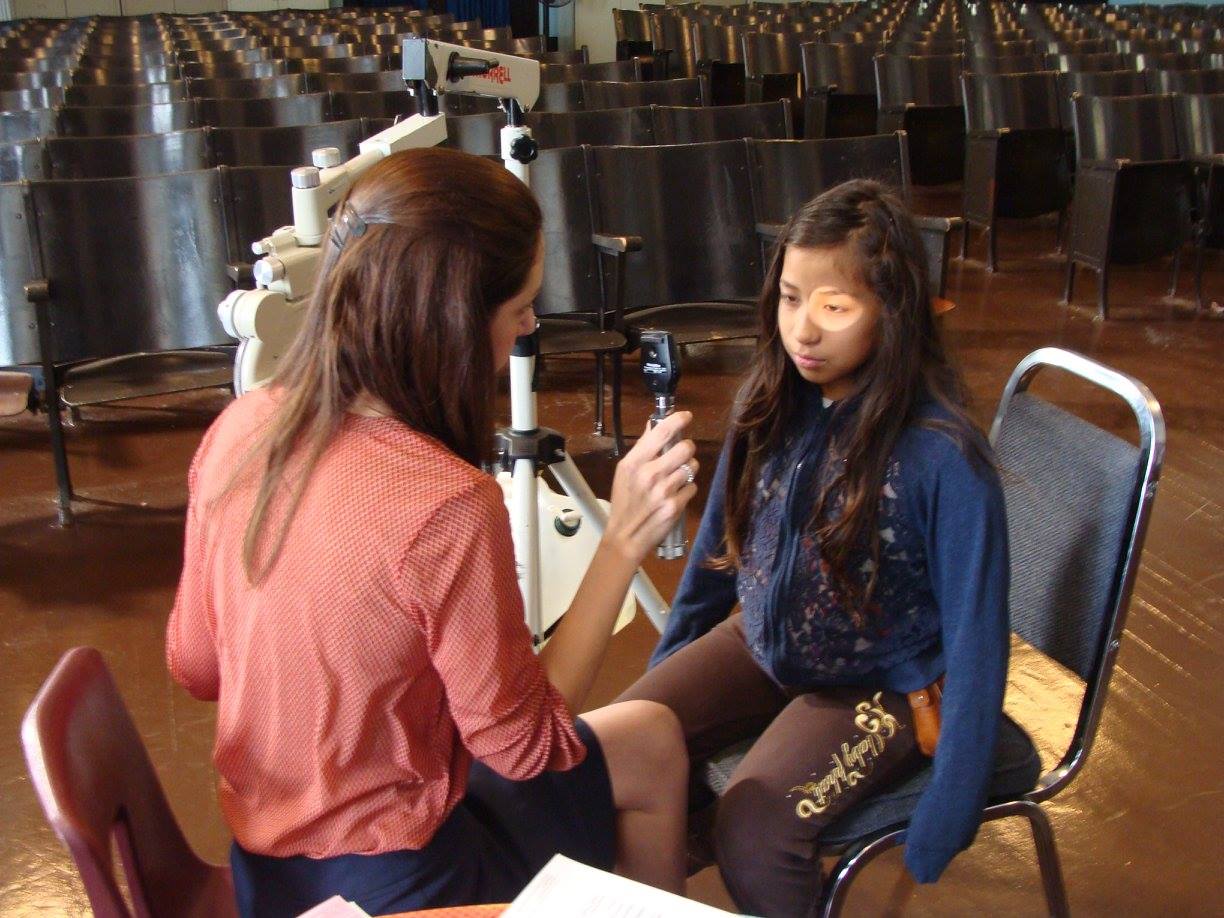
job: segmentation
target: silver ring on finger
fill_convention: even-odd
[[[691,466],[687,462],[680,465],[680,468],[684,470],[686,477],[686,484],[693,484],[695,480],[695,474]]]

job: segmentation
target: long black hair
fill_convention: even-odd
[[[831,584],[860,626],[877,577],[880,543],[877,523],[880,498],[889,461],[903,430],[917,420],[920,404],[931,398],[944,408],[949,421],[924,421],[949,431],[975,463],[991,464],[966,412],[968,394],[962,378],[949,361],[933,311],[924,244],[912,216],[899,198],[878,182],[857,179],[834,187],[802,206],[789,222],[774,249],[758,303],[759,343],[753,366],[740,391],[733,418],[725,501],[725,555],[714,562],[716,567],[738,568],[747,534],[754,488],[764,460],[781,446],[804,383],[784,347],[778,328],[779,287],[785,253],[791,246],[807,249],[843,249],[865,285],[882,302],[875,349],[855,375],[853,392],[839,403],[829,461],[812,517]],[[868,577],[854,576],[854,557],[865,550],[873,561]]]

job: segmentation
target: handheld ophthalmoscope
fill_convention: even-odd
[[[675,394],[681,375],[679,349],[670,333],[666,331],[650,329],[642,331],[640,340],[642,373],[647,387],[654,395],[655,407],[649,423],[652,428],[675,412]],[[686,553],[685,522],[683,513],[657,548],[658,557],[671,560],[683,557]],[[664,446],[662,452],[666,452],[673,444],[674,440]]]

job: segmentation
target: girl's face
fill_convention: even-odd
[[[531,333],[536,327],[534,304],[542,285],[544,266],[544,246],[542,236],[536,250],[536,258],[523,287],[516,295],[499,306],[490,322],[490,332],[497,373],[503,371],[507,366],[515,340],[519,337]]]
[[[820,385],[824,396],[834,401],[852,392],[855,374],[875,349],[882,304],[852,269],[854,257],[845,246],[830,248],[802,248],[788,245],[784,255],[779,287],[778,326],[782,344],[798,372],[806,381]]]

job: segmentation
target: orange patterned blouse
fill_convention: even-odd
[[[435,441],[390,418],[348,417],[310,477],[273,568],[257,585],[249,583],[242,562],[243,541],[261,469],[241,461],[268,423],[277,396],[261,390],[242,397],[224,411],[207,433],[191,465],[183,573],[166,634],[169,671],[193,696],[218,702],[215,758],[221,808],[237,842],[248,851],[269,856],[367,854],[423,847],[463,796],[472,756],[511,780],[574,767],[586,755],[562,696],[553,688],[533,653],[516,581],[508,519],[498,484]],[[280,529],[286,493],[273,498],[265,531],[271,537]]]

